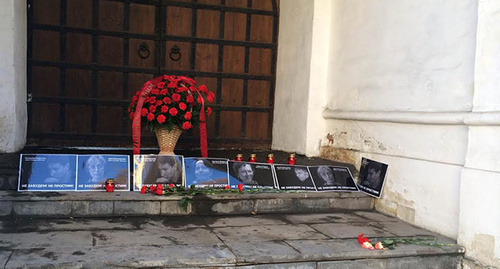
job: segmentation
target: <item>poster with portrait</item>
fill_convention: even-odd
[[[77,191],[105,191],[105,184],[106,180],[111,179],[114,181],[115,187],[115,191],[128,191],[129,189],[130,168],[129,167],[129,155],[78,155],[77,158],[78,169],[77,178]]]
[[[223,188],[229,184],[228,159],[218,158],[193,158],[184,158],[186,178],[185,182],[187,187],[194,185],[198,188],[208,187],[213,188]]]
[[[276,184],[275,185],[274,174],[272,167],[272,164],[264,163],[241,162],[237,161],[229,161],[229,170],[230,188],[237,188],[238,184],[243,184],[247,188],[275,188]]]
[[[183,156],[177,155],[134,155],[134,190],[139,192],[142,186],[150,186],[154,184],[168,184],[172,183],[176,185],[182,185],[184,176]]]
[[[349,168],[345,167],[337,166],[331,166],[323,165],[321,166],[309,166],[308,168],[310,172],[316,187],[317,191],[359,191],[355,183]]]
[[[20,160],[18,184],[18,191],[74,191],[76,187],[76,166],[77,156],[75,155],[61,154],[20,154]]]
[[[379,162],[366,158],[362,158],[361,166],[358,181],[358,186],[361,191],[376,198],[380,198],[383,188],[385,181],[385,177],[387,172],[388,166],[387,164]]]
[[[279,189],[284,190],[295,190],[316,191],[312,178],[306,166],[297,165],[293,165],[275,164],[274,169]]]

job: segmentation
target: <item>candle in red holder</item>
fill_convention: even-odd
[[[237,154],[235,161],[243,161],[243,155],[241,154]]]
[[[267,161],[267,163],[273,164],[274,163],[274,159],[273,154],[268,154]]]
[[[289,156],[288,160],[288,164],[293,165],[295,165],[295,154],[293,153],[292,152]]]
[[[114,185],[114,180],[112,179],[107,179],[105,183],[106,192],[114,192],[115,184]]]
[[[256,154],[251,154],[249,160],[249,162],[256,162]]]

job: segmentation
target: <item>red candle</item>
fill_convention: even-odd
[[[249,160],[249,162],[256,162],[256,154],[251,154]]]
[[[106,192],[114,192],[114,188],[115,186],[114,181],[113,179],[109,179],[107,180],[106,180],[105,184]]]
[[[235,161],[242,161],[243,159],[242,158],[242,154],[237,154]]]
[[[273,164],[274,163],[274,159],[273,154],[268,154],[267,161],[267,163]]]
[[[293,165],[295,165],[295,154],[293,153],[292,152],[289,156],[288,160],[288,164]]]

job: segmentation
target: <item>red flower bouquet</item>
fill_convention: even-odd
[[[213,102],[215,97],[214,93],[209,91],[205,85],[196,86],[196,82],[193,79],[182,76],[170,76],[164,75],[163,77],[159,77],[153,85],[151,90],[145,97],[144,102],[140,111],[141,117],[141,125],[145,126],[153,131],[159,127],[165,127],[170,131],[176,126],[183,130],[187,130],[199,125],[200,121],[200,114],[203,107],[207,116],[211,115],[211,109],[207,104]],[[138,91],[132,99],[128,111],[131,120],[133,119],[138,105],[138,101],[142,92]]]

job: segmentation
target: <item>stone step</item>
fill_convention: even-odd
[[[3,218],[18,217],[44,218],[49,217],[99,217],[122,216],[153,216],[158,215],[165,216],[188,215],[233,215],[257,213],[296,213],[331,212],[343,210],[373,210],[374,203],[373,198],[358,192],[351,193],[345,192],[308,192],[250,193],[233,193],[197,196],[193,197],[186,210],[180,204],[181,196],[161,196],[150,194],[142,194],[138,192],[115,192],[111,193],[101,192],[30,192],[0,191],[0,214]]]
[[[455,242],[440,235],[415,227],[393,218],[371,211],[345,211],[340,213],[290,214],[265,214],[230,216],[128,217],[116,218],[28,219],[9,219],[0,221],[0,263],[6,268],[243,268],[247,269],[282,268],[302,268],[306,269],[329,268],[411,268],[460,268],[464,249],[456,245],[446,245],[439,247],[424,245],[397,245],[394,250],[368,250],[361,248],[357,240],[358,234],[363,233],[369,238],[405,238],[417,236],[435,238],[444,245]]]

